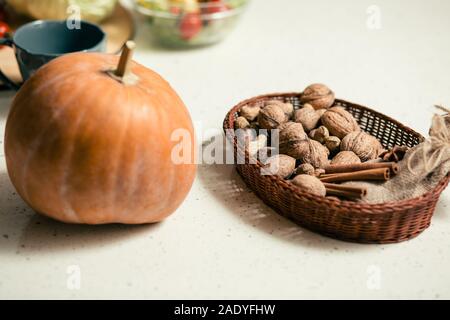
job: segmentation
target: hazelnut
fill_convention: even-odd
[[[309,175],[298,175],[292,180],[292,184],[296,186],[303,191],[311,193],[318,196],[325,196],[326,194],[326,189],[323,183],[316,177]]]
[[[321,144],[315,140],[307,139],[289,147],[286,153],[287,154],[295,158],[300,160],[304,163],[309,163],[315,168],[322,168],[329,164],[328,155],[329,157],[329,150]]]
[[[247,119],[241,116],[237,118],[236,118],[234,122],[234,127],[237,129],[242,129],[246,128],[250,126],[250,124]]]
[[[266,175],[277,175],[282,178],[286,178],[291,175],[295,168],[296,160],[290,156],[282,154],[279,154],[269,157],[264,163],[265,166],[262,171]]]
[[[295,112],[294,117],[295,122],[301,123],[303,126],[304,130],[308,132],[316,128],[319,122],[320,118],[319,114],[317,113],[311,105],[307,104],[303,108],[299,109]]]
[[[257,117],[260,111],[260,107],[258,106],[253,106],[245,105],[243,106],[242,106],[239,112],[239,114],[242,118],[243,117],[249,121],[254,121]]]
[[[315,170],[313,166],[311,164],[305,163],[303,164],[302,164],[295,169],[294,174],[297,175],[305,174],[308,175],[313,175],[315,174]]]
[[[326,139],[325,140],[325,145],[329,150],[332,153],[339,150],[340,149],[341,139],[335,136],[331,136]]]
[[[348,164],[354,164],[361,163],[360,159],[354,152],[350,151],[340,151],[331,161],[331,165]]]
[[[280,106],[276,104],[270,104],[260,110],[258,117],[258,122],[261,128],[271,130],[269,129],[274,129],[286,122],[287,122],[288,118]]]
[[[333,107],[329,109],[322,115],[321,120],[322,124],[328,129],[331,135],[336,136],[341,139],[351,132],[360,131],[360,127],[354,117],[342,107]]]
[[[320,127],[311,131],[310,131],[309,135],[312,139],[317,141],[322,144],[324,143],[329,136],[329,132],[327,128],[324,126],[320,126]]]
[[[335,98],[334,93],[326,85],[322,84],[312,84],[305,89],[300,98],[301,103],[308,103],[312,105],[316,109],[328,108],[333,105]]]
[[[352,151],[364,162],[370,160],[376,159],[383,150],[383,147],[379,141],[373,136],[363,131],[357,132],[352,132],[344,137],[341,143],[340,149],[343,151]]]
[[[279,128],[279,146],[280,152],[293,156],[289,151],[301,142],[307,139],[307,135],[304,131],[303,126],[299,123],[292,122],[288,122],[283,124]]]

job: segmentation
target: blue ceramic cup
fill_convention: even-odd
[[[106,49],[106,35],[99,26],[85,21],[81,21],[78,28],[71,27],[66,20],[57,21],[55,20],[39,20],[21,26],[14,34],[13,39],[0,38],[0,45],[7,45],[14,48],[15,54],[23,80],[26,80],[40,67],[53,59],[65,54],[73,52],[104,52]],[[13,89],[18,89],[20,86],[12,81],[0,70],[0,79],[4,84]]]

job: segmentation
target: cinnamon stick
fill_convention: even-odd
[[[359,194],[355,194],[355,193],[343,190],[332,189],[326,188],[327,197],[328,196],[334,196],[341,197],[353,200],[358,199],[362,199],[363,197]]]
[[[351,193],[355,196],[353,197],[361,198],[365,197],[367,194],[367,188],[360,187],[346,186],[337,184],[329,183],[323,183],[327,190],[334,191],[343,191]]]
[[[322,174],[318,177],[321,178],[326,178],[335,176],[339,174],[340,173],[334,173],[330,174]],[[343,172],[346,173],[348,172]]]
[[[329,165],[324,168],[326,174],[342,173],[346,173],[367,170],[384,168],[388,168],[392,174],[396,175],[399,171],[399,167],[397,163],[393,162],[369,162],[371,163],[365,162],[367,163],[351,164]]]
[[[390,168],[375,168],[377,169],[372,169],[353,172],[336,173],[325,177],[321,176],[318,178],[323,182],[335,182],[358,181],[375,180],[382,181],[386,181],[390,179]]]

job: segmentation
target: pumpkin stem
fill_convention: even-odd
[[[113,78],[121,82],[126,85],[133,85],[138,81],[138,77],[132,73],[130,69],[131,65],[131,60],[135,46],[135,41],[127,41],[122,51],[118,65],[116,69],[107,71],[108,74]]]
[[[129,69],[131,60],[135,46],[136,46],[134,41],[127,41],[123,49],[119,62],[118,66],[115,72],[115,75],[119,77],[123,77],[127,75],[130,71]]]

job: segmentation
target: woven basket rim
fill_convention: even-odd
[[[378,214],[377,211],[385,213],[387,208],[401,206],[406,207],[415,207],[418,202],[427,201],[428,198],[436,192],[441,193],[450,181],[450,174],[447,174],[434,188],[423,194],[417,197],[402,200],[379,203],[357,203],[352,201],[344,200],[331,199],[324,197],[317,196],[299,189],[289,183],[285,180],[277,176],[264,176],[279,184],[291,191],[296,198],[309,200],[317,205],[324,206],[339,204],[341,210],[352,212],[359,210],[371,214]],[[240,152],[245,154],[245,164],[262,168],[263,164],[258,160],[252,164],[248,163],[250,155],[247,150],[243,150],[236,142],[235,135],[229,136],[226,130],[231,128],[234,133],[234,120],[236,112],[244,105],[272,98],[289,97],[301,96],[302,92],[290,92],[286,93],[273,93],[256,96],[242,101],[229,110],[223,122],[223,129],[227,137]],[[337,99],[334,101],[352,105],[360,109],[369,111],[373,114],[385,119],[395,124],[403,130],[417,137],[421,142],[426,139],[419,133],[396,120],[384,114],[367,107],[341,99]]]

